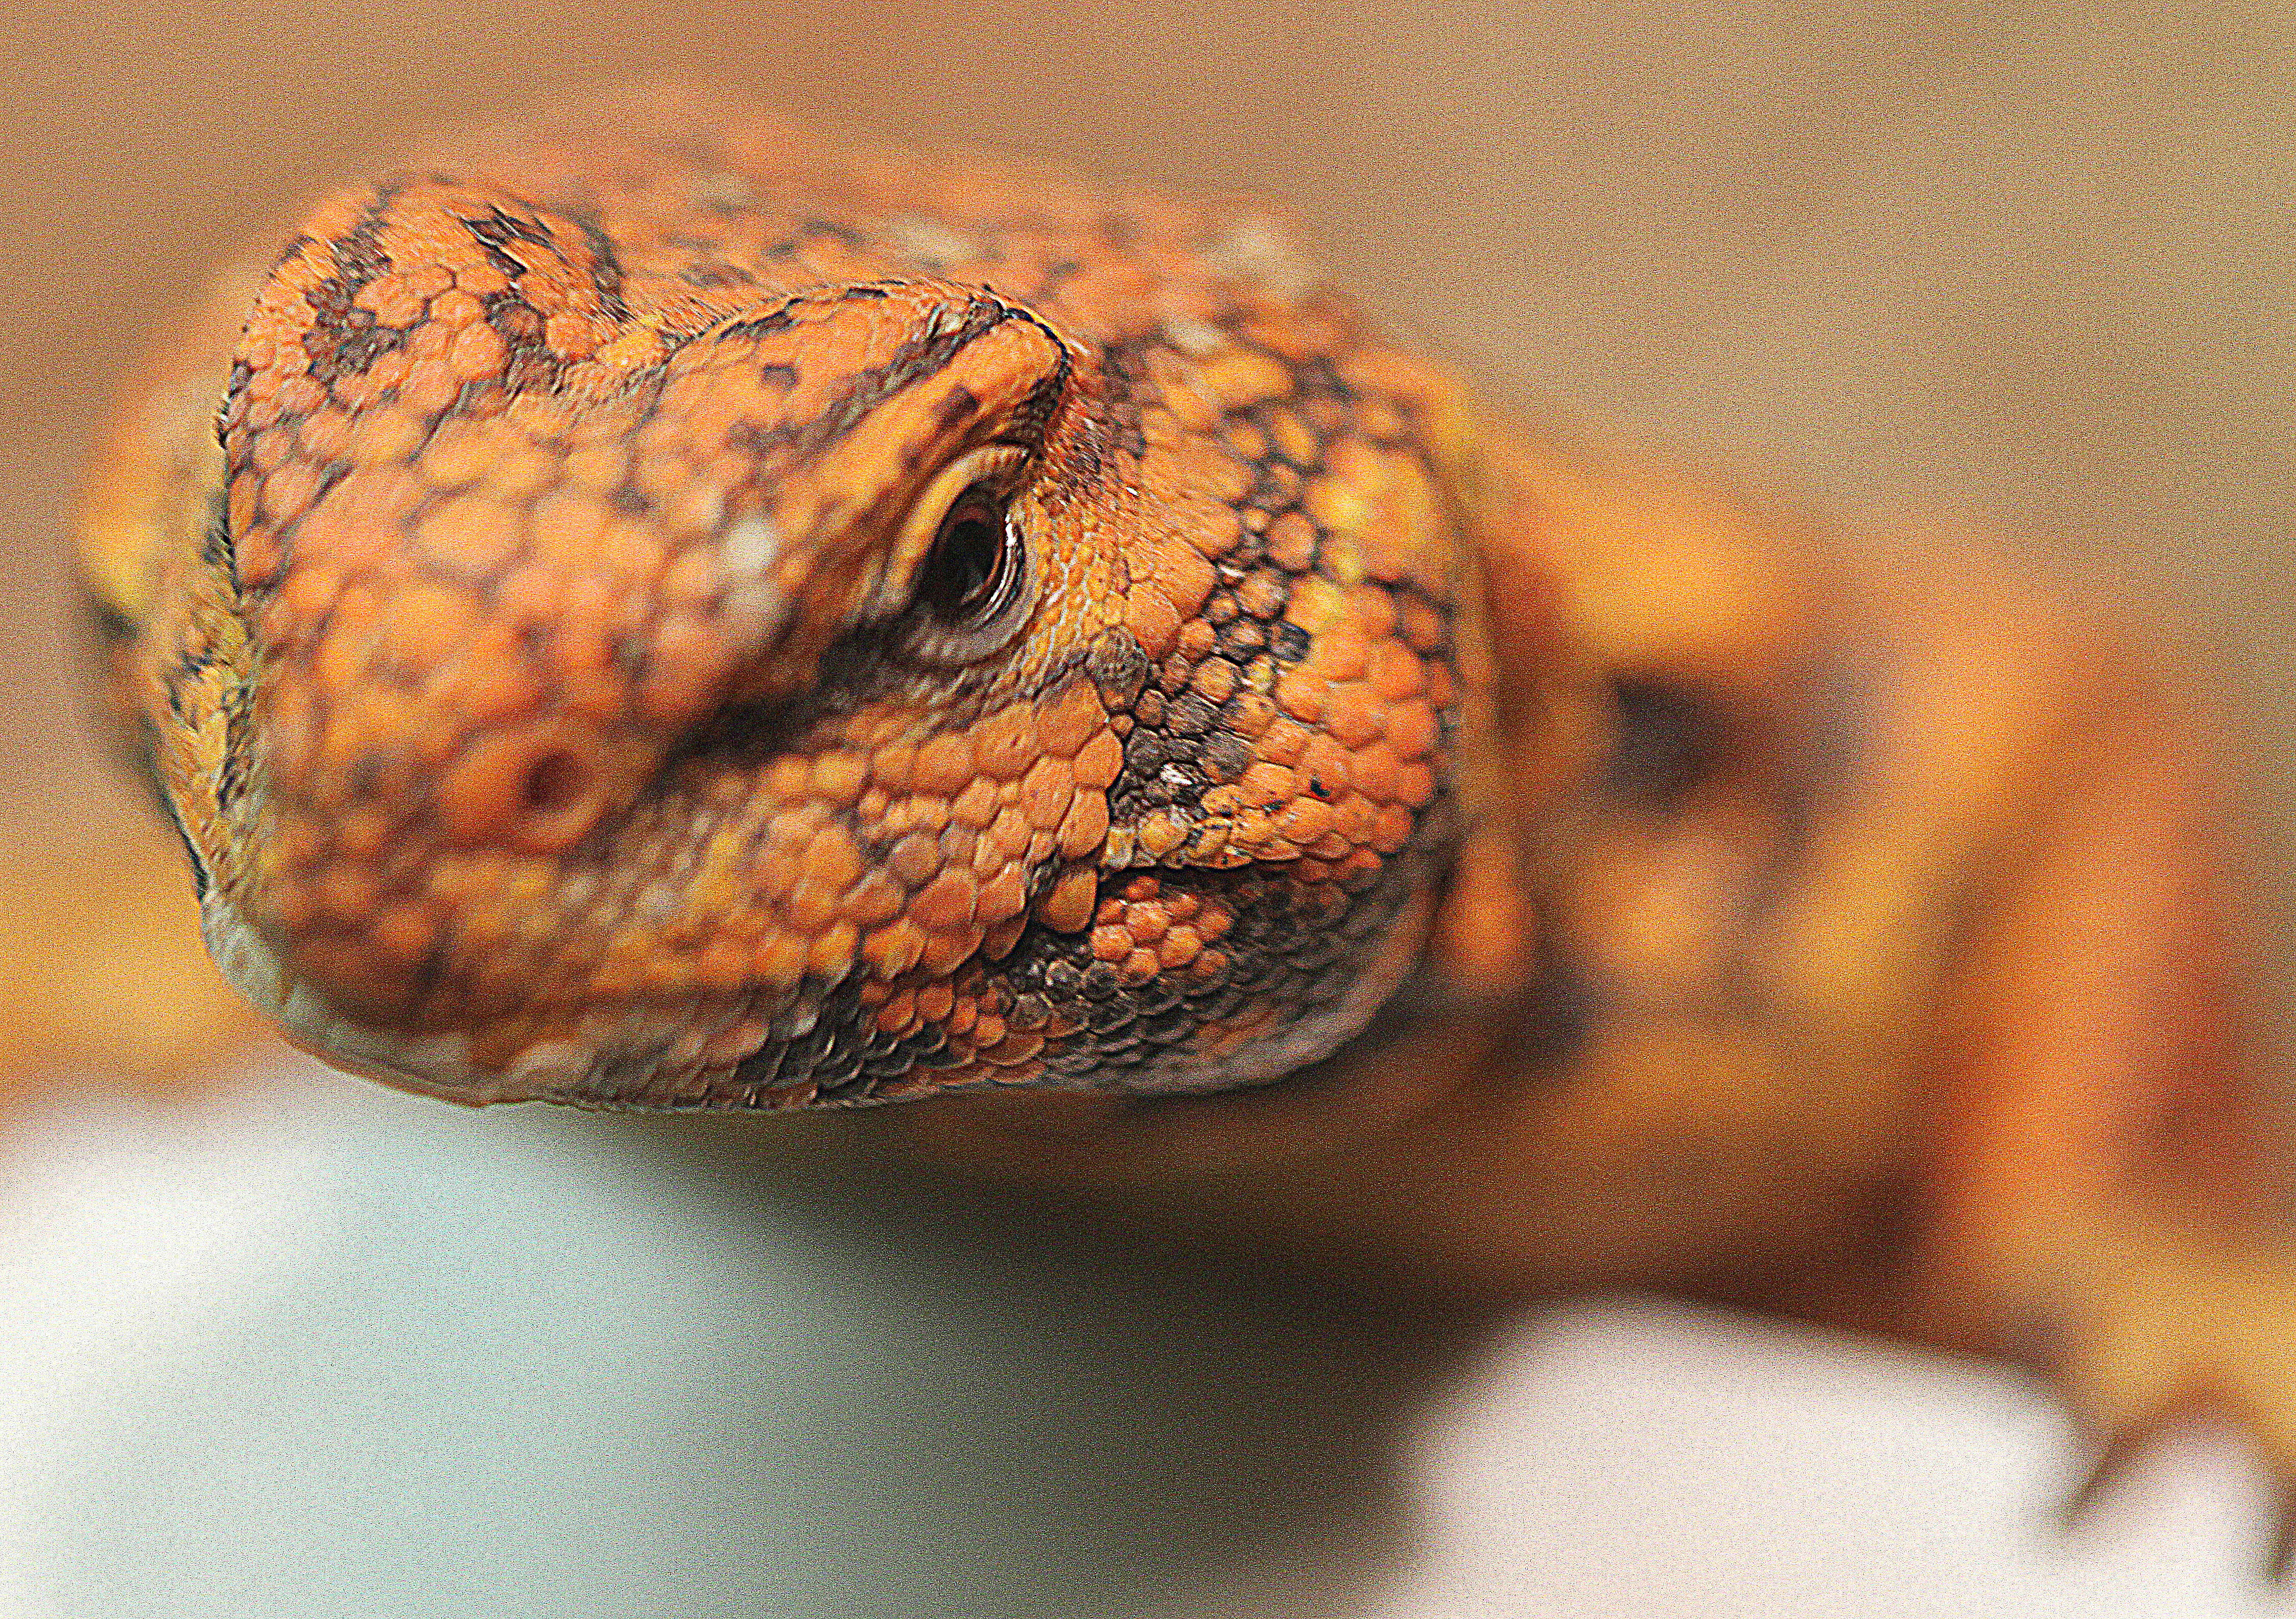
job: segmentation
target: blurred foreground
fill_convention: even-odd
[[[33,1616],[455,1615],[1208,1615],[1451,1619],[1474,1614],[2210,1615],[2250,1613],[2260,1501],[2237,1453],[2189,1439],[2161,1451],[2085,1532],[2057,1541],[2050,1510],[2075,1472],[2068,1434],[2044,1391],[2001,1372],[1691,1309],[1629,1301],[1479,1328],[1324,1296],[1287,1279],[1130,1251],[1020,1207],[989,1207],[760,1162],[759,1133],[694,1121],[603,1121],[531,1108],[468,1115],[287,1064],[190,1109],[76,1103],[51,1112],[0,1180],[0,1614]]]

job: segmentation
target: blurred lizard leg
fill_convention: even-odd
[[[2286,1224],[2285,1132],[2243,1035],[2241,963],[2222,846],[2226,808],[2195,761],[2199,752],[2183,726],[2159,713],[2136,712],[2116,725],[2114,745],[2085,784],[2067,797],[2052,832],[1971,953],[1954,1002],[1944,1099],[1949,1116],[1933,1187],[1937,1217],[1920,1310],[1947,1340],[2027,1354],[2048,1369],[2099,1452],[2084,1499],[2163,1424],[2202,1410],[2241,1424],[2272,1471],[2282,1496],[2273,1566],[2284,1570],[2296,1487],[2296,1250]]]

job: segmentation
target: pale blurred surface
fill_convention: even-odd
[[[697,1121],[604,1124],[531,1108],[471,1116],[297,1069],[258,1075],[189,1112],[87,1103],[56,1113],[0,1188],[0,1611],[24,1619],[338,1619],[341,1615],[729,1615],[829,1619],[1471,1619],[1498,1615],[1694,1619],[1726,1615],[2204,1619],[2256,1612],[2262,1487],[2228,1448],[2171,1446],[2070,1541],[2049,1528],[2076,1463],[2045,1394],[2001,1372],[1693,1310],[1636,1302],[1505,1323],[1488,1339],[1275,1277],[1127,1258],[1045,1214],[779,1170]]]
[[[1317,1614],[2207,1614],[2243,1611],[2253,1505],[2237,1468],[2202,1458],[2154,1475],[2100,1540],[2060,1557],[2042,1537],[2064,1442],[2037,1394],[1996,1375],[1683,1315],[1594,1314],[1510,1337],[1446,1400],[1456,1335],[1198,1276],[1045,1255],[981,1216],[888,1215],[726,1165],[718,1148],[539,1113],[473,1116],[300,1076],[185,1113],[95,1104],[25,1126],[0,1165],[0,1615],[261,1613]],[[1466,362],[1496,394],[1626,423],[1849,513],[1955,510],[2022,532],[2048,568],[2166,618],[2234,714],[2285,938],[2295,741],[2296,14],[2255,4],[2175,8],[1773,6],[1194,5],[694,7],[618,3],[90,7],[35,1],[0,27],[0,823],[19,862],[102,839],[141,810],[82,737],[53,567],[91,422],[152,320],[208,264],[309,192],[410,135],[640,74],[696,77],[849,128],[1012,146],[1176,185],[1278,199],[1372,306]]]

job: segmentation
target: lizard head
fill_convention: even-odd
[[[1128,345],[1073,336],[1028,302],[960,278],[902,273],[782,290],[660,290],[643,230],[541,207],[493,183],[422,178],[365,188],[322,208],[261,285],[223,401],[215,519],[147,639],[147,700],[159,775],[201,872],[209,945],[228,975],[304,1044],[340,1064],[463,1100],[542,1098],[611,1107],[779,1108],[996,1083],[1157,1091],[1245,1083],[1311,1061],[1359,1027],[1409,968],[1459,829],[1458,756],[1476,704],[1474,587],[1411,371],[1331,300],[1305,307],[1235,290]]]

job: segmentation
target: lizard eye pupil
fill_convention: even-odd
[[[941,520],[918,580],[917,599],[938,621],[953,627],[966,626],[994,615],[1010,592],[1015,542],[1001,501],[988,488],[977,485],[959,496]]]

